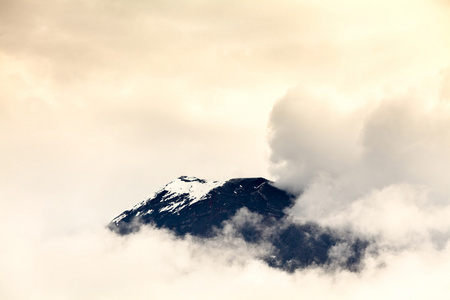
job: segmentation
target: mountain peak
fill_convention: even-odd
[[[181,235],[187,233],[204,236],[211,235],[214,227],[220,228],[223,221],[229,219],[240,209],[245,207],[251,211],[279,219],[284,216],[283,210],[293,204],[293,196],[273,186],[270,181],[264,178],[234,178],[225,182],[219,181],[211,181],[191,176],[181,176],[167,184],[148,199],[137,204],[130,210],[124,212],[112,220],[110,228],[121,234],[126,234],[138,230],[137,224],[154,224],[158,227],[166,227]],[[202,229],[198,231],[189,229],[191,226],[195,227],[201,222],[190,218],[201,212],[203,220]]]
[[[285,211],[294,204],[294,196],[274,186],[271,181],[261,177],[249,178],[235,178],[224,182],[218,181],[210,181],[190,176],[182,176],[170,182],[148,199],[137,204],[131,209],[124,212],[112,220],[108,227],[119,234],[124,235],[137,232],[141,226],[152,225],[158,228],[167,228],[179,236],[188,234],[203,238],[209,238],[218,235],[226,224],[233,224],[236,236],[250,243],[270,243],[275,251],[270,255],[263,258],[269,265],[289,271],[293,271],[297,268],[312,265],[319,265],[332,264],[332,247],[343,245],[349,249],[347,257],[339,260],[346,268],[357,269],[361,257],[368,244],[362,240],[350,238],[342,238],[339,234],[315,224],[301,224],[293,223],[287,218]],[[254,220],[234,223],[235,216],[250,215],[258,215]]]

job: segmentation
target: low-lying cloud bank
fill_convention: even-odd
[[[189,238],[183,240],[174,238],[170,233],[161,230],[149,229],[124,238],[105,230],[101,230],[29,244],[28,252],[1,258],[1,295],[3,299],[121,299],[125,298],[144,299],[156,297],[160,299],[271,299],[275,298],[288,299],[310,298],[315,299],[397,299],[404,296],[410,299],[439,298],[448,292],[447,277],[450,267],[447,257],[450,253],[447,247],[441,250],[432,249],[408,250],[398,253],[387,251],[381,256],[367,258],[365,268],[359,273],[344,271],[329,273],[319,268],[306,269],[290,274],[270,267],[255,258],[257,250],[245,244],[224,239],[200,241]]]

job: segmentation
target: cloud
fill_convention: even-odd
[[[442,281],[441,273],[448,264],[447,254],[449,238],[448,224],[450,209],[447,171],[450,164],[448,134],[450,111],[445,97],[448,82],[445,68],[411,88],[401,88],[397,90],[402,92],[385,91],[382,98],[364,98],[356,100],[350,93],[347,100],[341,90],[312,87],[310,92],[301,86],[288,92],[275,106],[271,114],[270,141],[272,149],[273,173],[279,177],[278,184],[300,194],[295,205],[288,213],[298,222],[312,221],[333,228],[352,231],[355,235],[375,238],[374,252],[367,252],[365,268],[362,272],[362,282],[351,281],[359,289],[363,283],[362,295],[373,287],[387,292],[382,297],[392,297],[404,288],[413,289],[412,297],[434,292],[438,295],[446,295],[447,291],[439,286]],[[416,290],[413,283],[422,281],[420,272],[426,273],[433,287],[425,285]],[[336,252],[346,253],[343,244]],[[402,278],[409,277],[413,281],[403,282]],[[388,284],[387,277],[394,283]]]
[[[442,281],[441,273],[448,263],[446,256],[449,238],[448,223],[450,208],[447,170],[450,165],[448,134],[450,112],[448,104],[448,57],[428,48],[432,39],[423,39],[424,47],[412,46],[414,36],[402,30],[403,34],[388,32],[379,40],[384,46],[381,56],[366,50],[351,57],[357,63],[361,58],[365,64],[361,72],[373,70],[369,78],[352,69],[354,65],[343,63],[349,69],[341,74],[346,80],[331,80],[325,74],[322,82],[302,81],[280,98],[272,110],[269,129],[269,142],[271,147],[272,173],[278,178],[277,185],[299,194],[296,204],[289,212],[293,219],[301,223],[310,221],[375,239],[375,247],[367,254],[360,280],[349,280],[351,287],[365,298],[394,297],[409,289],[411,298],[433,292],[438,298],[449,293],[439,285]],[[335,46],[348,46],[347,50],[362,49],[371,43],[363,38],[372,35],[371,27],[362,22],[361,36],[357,39],[362,45],[336,42]],[[430,69],[418,59],[419,53],[444,58]],[[415,288],[413,282],[419,283],[424,273],[432,284]],[[411,54],[406,65],[398,54],[400,48]],[[380,292],[367,297],[366,292],[375,287]],[[345,254],[345,244],[335,249],[336,253]],[[405,8],[403,17],[407,16],[413,6],[422,4],[415,2],[412,7]],[[337,282],[346,277],[339,272]],[[408,283],[401,278],[411,278]],[[396,35],[398,40],[389,40]],[[443,45],[441,50],[449,48]],[[355,295],[346,295],[351,299]]]
[[[412,89],[403,94],[355,104],[351,107],[344,109],[338,103],[340,98],[329,94],[318,96],[311,96],[299,90],[293,90],[277,103],[272,113],[272,125],[271,142],[273,153],[272,158],[275,163],[274,170],[280,177],[279,184],[299,192],[304,189],[305,193],[300,198],[298,208],[293,208],[301,215],[306,215],[310,218],[335,217],[337,212],[345,213],[342,218],[350,217],[355,206],[366,201],[370,211],[377,211],[376,207],[370,205],[367,199],[373,197],[378,198],[373,203],[381,204],[383,198],[388,198],[386,207],[377,214],[384,223],[389,215],[388,210],[405,201],[415,206],[415,199],[424,198],[424,202],[432,208],[445,207],[448,203],[448,180],[445,175],[450,162],[448,138],[448,127],[450,116],[449,104],[444,101],[441,95],[446,85],[443,72],[433,77],[434,84]],[[425,214],[425,207],[414,207]],[[364,214],[353,212],[361,217],[361,221],[365,220]],[[405,208],[400,207],[397,211],[398,217]],[[411,215],[411,220],[418,218]]]
[[[363,99],[359,102],[343,103],[344,95],[335,91],[325,92],[306,92],[300,88],[292,90],[275,105],[271,117],[271,132],[270,141],[273,152],[272,159],[275,163],[275,169],[281,168],[281,182],[291,176],[296,180],[299,186],[306,184],[315,176],[323,172],[332,175],[340,175],[352,172],[369,172],[372,180],[386,183],[404,180],[420,183],[425,183],[445,189],[446,179],[441,176],[449,162],[448,150],[448,135],[449,109],[448,104],[441,96],[446,87],[445,72],[433,77],[435,85],[415,88],[400,95],[393,95],[378,99]]]
[[[29,248],[20,247],[16,240],[8,240],[8,256],[1,258],[2,295],[9,299],[43,299],[54,298],[77,299],[81,297],[92,299],[120,299],[124,297],[146,299],[150,296],[162,299],[174,299],[182,296],[187,299],[206,299],[214,297],[218,299],[241,298],[252,298],[271,299],[276,296],[286,299],[297,299],[301,297],[319,297],[323,299],[377,299],[381,297],[388,299],[397,299],[399,295],[407,295],[413,299],[421,299],[425,294],[438,297],[446,294],[447,276],[450,266],[445,258],[449,250],[407,251],[400,253],[385,252],[382,257],[368,257],[366,266],[361,273],[350,273],[346,271],[327,273],[320,269],[307,269],[290,274],[271,268],[254,258],[254,252],[243,244],[230,243],[225,240],[198,241],[188,238],[184,240],[176,239],[168,232],[149,228],[138,234],[124,238],[102,229],[28,243]]]

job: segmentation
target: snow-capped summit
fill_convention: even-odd
[[[173,181],[166,185],[163,189],[164,190],[173,195],[179,195],[186,194],[190,200],[190,205],[205,198],[206,195],[213,189],[221,185],[225,182],[213,181],[209,181],[201,179],[194,177],[182,176],[177,179]]]
[[[136,224],[153,224],[159,227],[166,227],[173,230],[179,234],[210,235],[214,227],[220,227],[222,222],[232,217],[241,207],[246,207],[251,211],[279,219],[284,216],[283,210],[293,203],[293,196],[275,187],[267,180],[263,178],[244,178],[232,179],[226,182],[210,181],[194,177],[182,176],[170,182],[148,199],[137,204],[130,210],[124,212],[112,220],[110,228],[122,234],[130,233],[137,230]],[[202,214],[202,223],[192,217]]]
[[[285,211],[294,204],[294,196],[274,186],[273,183],[263,178],[236,178],[224,182],[210,181],[194,177],[182,176],[170,182],[148,199],[137,204],[131,209],[124,212],[112,220],[108,227],[119,234],[124,235],[136,232],[143,226],[152,225],[158,228],[167,228],[179,236],[188,234],[203,238],[213,237],[220,233],[225,224],[232,224],[237,238],[241,238],[250,243],[270,243],[275,251],[268,256],[263,258],[269,265],[291,271],[297,268],[313,265],[321,265],[333,263],[331,254],[334,247],[348,247],[348,257],[340,258],[339,263],[348,268],[357,268],[368,242],[357,239],[346,239],[328,229],[310,223],[306,224],[297,224],[287,219]],[[235,217],[240,214],[257,216],[249,219],[241,218],[236,222]]]
[[[150,209],[144,212],[143,212],[141,208],[147,205],[150,201],[158,200],[166,204],[160,207],[159,208],[158,212],[168,212],[173,214],[177,213],[188,206],[205,199],[207,194],[213,189],[221,186],[225,182],[215,181],[209,181],[195,177],[189,176],[182,176],[170,182],[148,199],[137,204],[129,211],[123,213],[112,220],[112,223],[117,224],[132,212],[136,212],[136,217],[154,213],[154,209]]]

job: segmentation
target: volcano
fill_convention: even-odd
[[[296,223],[286,213],[294,204],[297,197],[275,186],[273,182],[263,178],[237,178],[222,182],[202,179],[186,176],[181,176],[163,187],[148,199],[137,204],[132,208],[123,212],[111,221],[108,228],[120,235],[137,234],[142,226],[151,226],[168,229],[181,238],[188,235],[206,239],[219,236],[226,225],[232,226],[235,237],[256,245],[269,244],[272,252],[260,258],[273,267],[293,272],[297,269],[313,266],[338,267],[356,271],[360,269],[361,261],[369,242],[365,240],[340,233],[329,228],[324,228],[314,223]]]

